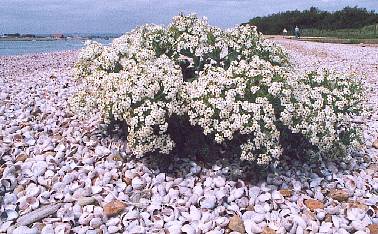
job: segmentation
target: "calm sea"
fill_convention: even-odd
[[[38,53],[58,51],[71,50],[81,49],[84,45],[84,41],[80,40],[55,40],[53,41],[0,41],[0,55],[16,55],[27,54]],[[100,39],[95,40],[103,44],[107,44],[111,43],[111,38],[110,40]]]

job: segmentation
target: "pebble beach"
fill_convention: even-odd
[[[68,99],[77,89],[77,83],[72,79],[73,67],[79,52],[73,51],[13,56],[0,56],[0,233],[28,234],[33,233],[84,233],[88,234],[103,233],[185,233],[189,234],[206,233],[266,233],[378,233],[378,47],[307,42],[275,38],[276,42],[286,48],[295,69],[306,70],[328,68],[344,73],[350,73],[365,81],[368,88],[368,105],[373,110],[371,116],[357,121],[365,125],[365,149],[344,160],[307,163],[293,161],[282,163],[279,167],[263,176],[251,174],[252,179],[243,177],[241,166],[232,161],[222,160],[209,165],[187,157],[178,158],[158,164],[165,164],[164,169],[145,159],[137,159],[130,155],[122,136],[105,134],[105,127],[98,115],[79,118],[69,110]]]

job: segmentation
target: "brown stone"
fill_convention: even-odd
[[[378,234],[378,224],[371,224],[368,226],[368,230],[369,229],[371,234]]]
[[[338,189],[334,189],[330,191],[329,196],[330,197],[335,200],[339,201],[340,202],[346,202],[348,200],[349,196],[348,192],[347,192],[344,190]]]
[[[358,208],[366,211],[367,209],[368,211],[368,206],[364,204],[357,201],[349,203],[349,208]]]
[[[253,204],[252,206],[250,205],[246,207],[246,211],[255,211]]]
[[[283,189],[279,190],[279,191],[283,197],[291,197],[293,193],[292,190],[286,189]]]
[[[373,148],[378,149],[378,139],[377,139],[373,142],[372,146]]]
[[[262,232],[262,234],[276,234],[276,231],[268,227],[265,227]]]
[[[112,216],[114,216],[120,213],[125,209],[127,205],[125,203],[118,200],[114,200],[114,201],[108,203],[104,205],[103,210],[105,215],[109,217]]]
[[[312,211],[313,211],[317,209],[322,209],[324,208],[324,204],[320,201],[312,199],[309,199],[304,201],[305,205]]]
[[[332,215],[328,214],[326,214],[324,220],[324,222],[330,222],[331,224],[332,220]]]
[[[29,157],[25,154],[23,153],[18,155],[17,154],[15,161],[18,162],[20,161],[23,162]]]
[[[238,215],[234,215],[234,216],[230,218],[229,222],[228,227],[230,230],[238,232],[242,234],[245,234],[245,228],[243,220]]]
[[[133,180],[127,177],[124,177],[123,180],[127,185],[131,185],[132,181]]]

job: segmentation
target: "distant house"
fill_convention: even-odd
[[[54,34],[52,34],[52,38],[57,39],[64,39],[64,37],[65,39],[64,34],[58,33]]]

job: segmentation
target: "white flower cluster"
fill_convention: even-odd
[[[336,153],[335,148],[341,150],[340,154],[344,154],[348,146],[358,147],[361,143],[362,135],[361,128],[357,127],[352,121],[356,116],[360,116],[366,114],[364,102],[367,95],[363,88],[363,84],[342,74],[334,73],[324,70],[320,70],[297,75],[292,73],[288,83],[290,86],[291,93],[282,99],[282,104],[285,108],[281,114],[282,123],[287,126],[294,133],[301,133],[314,145],[319,147],[319,151]]]
[[[208,25],[207,19],[200,19],[194,15],[174,17],[172,23],[166,27],[151,25],[144,25],[114,40],[110,46],[103,46],[95,42],[89,42],[81,52],[76,68],[77,77],[83,82],[83,87],[71,100],[71,107],[78,112],[87,114],[98,109],[106,121],[110,122],[116,120],[123,121],[128,125],[127,142],[134,155],[141,156],[149,152],[170,153],[176,144],[169,134],[169,121],[173,115],[186,117],[192,126],[200,126],[206,136],[212,137],[216,144],[226,144],[235,139],[239,139],[242,159],[255,161],[263,166],[276,161],[284,151],[280,141],[281,131],[285,127],[294,133],[301,133],[314,145],[322,149],[326,149],[341,142],[345,145],[349,144],[351,139],[357,139],[357,133],[350,124],[351,113],[358,114],[361,108],[360,86],[349,79],[326,73],[314,73],[296,76],[288,72],[286,53],[282,48],[263,39],[255,28],[247,25],[225,30]]]
[[[254,56],[249,62],[242,60],[239,62],[233,61],[227,71],[221,67],[206,66],[204,70],[200,74],[199,78],[187,85],[187,93],[190,100],[188,114],[191,124],[201,126],[205,134],[214,134],[216,143],[221,143],[227,140],[231,140],[237,135],[250,135],[250,140],[241,146],[242,150],[241,155],[241,159],[251,160],[255,160],[260,164],[267,164],[273,159],[277,159],[281,154],[281,148],[279,144],[279,132],[276,126],[277,120],[273,100],[277,99],[282,90],[283,85],[281,77],[284,75],[279,67],[271,65],[271,63]]]

